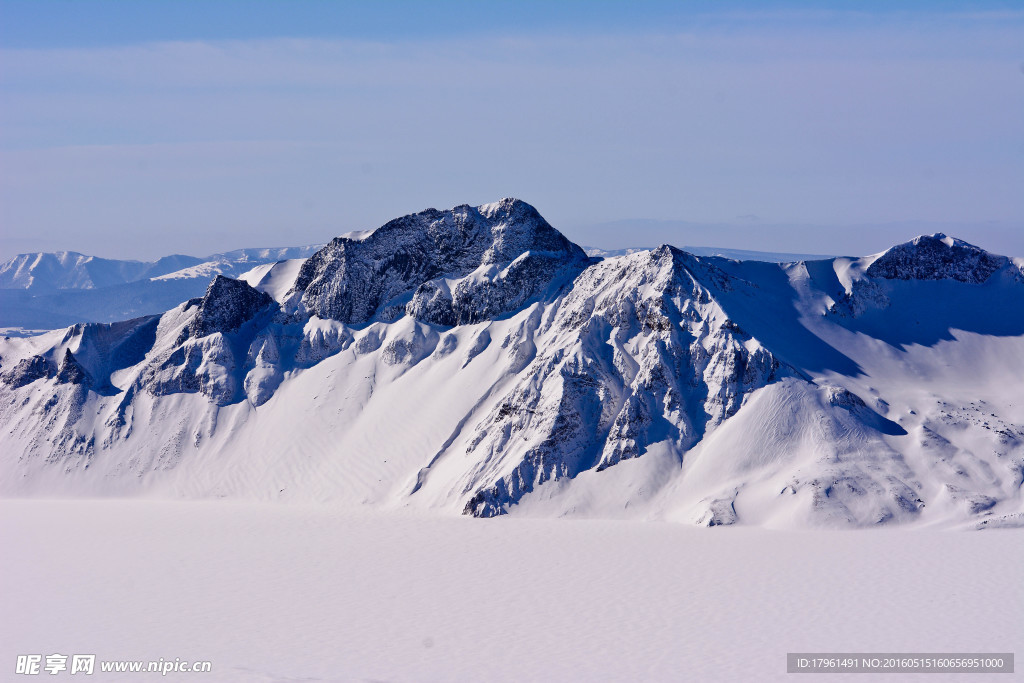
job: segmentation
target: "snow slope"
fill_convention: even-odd
[[[872,681],[1014,681],[1020,679],[1020,643],[1024,641],[1024,595],[1019,578],[1024,549],[1017,532],[956,533],[898,529],[861,533],[771,531],[743,528],[709,530],[654,522],[519,519],[475,520],[352,511],[324,505],[254,505],[235,502],[73,501],[7,501],[0,501],[0,543],[5,548],[0,613],[0,661],[13,668],[17,654],[94,653],[98,660],[210,660],[211,673],[138,676],[96,673],[83,679],[100,683],[149,680],[266,683],[285,681],[683,681],[787,681],[786,652],[1017,652],[1017,675],[874,675]]]
[[[407,215],[369,233],[335,240],[309,259],[256,267],[238,281],[218,275],[204,294],[160,315],[112,325],[90,324],[0,344],[1,492],[6,495],[113,495],[343,502],[389,509],[414,508],[487,516],[507,514],[661,519],[704,525],[752,524],[776,527],[906,525],[989,527],[1024,525],[1024,295],[1021,263],[942,236],[923,237],[875,256],[779,264],[698,256],[667,246],[615,258],[589,259],[521,201]]]
[[[267,293],[277,301],[283,303],[286,295],[293,289],[301,268],[306,259],[291,259],[264,264],[255,267],[240,275],[239,279],[245,281],[251,286]]]

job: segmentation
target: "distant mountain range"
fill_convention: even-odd
[[[243,249],[202,257],[170,255],[153,262],[108,259],[71,252],[22,254],[0,265],[0,327],[19,327],[33,329],[52,329],[80,322],[109,322],[163,311],[204,292],[211,278],[217,275],[235,277],[257,265],[293,258],[304,258],[316,252],[320,245],[302,247]]]
[[[486,517],[505,514],[650,518],[713,526],[739,523],[781,527],[906,525],[981,528],[1024,526],[1024,261],[994,254],[943,234],[922,236],[872,256],[777,263],[698,255],[669,246],[606,258],[589,256],[520,200],[407,215],[357,237],[338,237],[309,256],[260,264],[236,279],[218,273],[201,294],[164,312],[110,324],[79,324],[38,336],[0,340],[0,493],[6,495],[223,497],[430,509]]]
[[[773,263],[789,263],[801,261],[818,260],[831,258],[835,255],[808,254],[781,252],[770,252],[714,247],[682,246],[681,250],[700,256],[717,256],[734,260],[747,261],[761,261]],[[652,249],[653,247],[609,250],[596,247],[582,247],[589,256],[608,258],[633,254],[638,252]]]

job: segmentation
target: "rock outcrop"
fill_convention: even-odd
[[[875,278],[910,280],[951,280],[972,284],[982,284],[997,270],[1007,265],[1008,261],[1006,257],[991,254],[980,248],[960,240],[937,233],[929,236],[920,236],[909,242],[892,247],[875,260],[866,270],[867,276]]]
[[[506,199],[480,207],[460,206],[447,211],[429,210],[391,221],[361,239],[338,237],[306,261],[299,274],[294,290],[310,313],[350,324],[361,324],[376,319],[390,321],[405,313],[423,321],[448,326],[477,322],[520,309],[530,299],[540,296],[563,271],[571,278],[589,263],[585,253],[548,224],[532,206],[518,200]]]

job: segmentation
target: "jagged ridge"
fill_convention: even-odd
[[[479,464],[471,480],[478,483],[499,474],[496,482],[472,495],[464,512],[484,517],[503,513],[520,498],[548,480],[575,476],[586,469],[602,470],[642,454],[651,442],[668,440],[680,455],[738,410],[746,394],[778,378],[781,362],[732,322],[714,300],[704,280],[713,280],[721,287],[745,286],[712,265],[672,247],[665,247],[593,266],[579,277],[549,326],[559,339],[539,352],[516,386],[478,428],[467,450],[479,454]]]
[[[350,324],[362,324],[373,319],[392,320],[403,312],[423,321],[447,326],[474,322],[517,310],[528,300],[540,294],[558,271],[567,268],[580,270],[589,262],[584,252],[551,227],[534,208],[519,200],[508,199],[476,208],[465,205],[446,211],[428,210],[391,221],[362,239],[336,238],[303,265],[293,290],[312,314]]]

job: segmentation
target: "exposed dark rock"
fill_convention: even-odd
[[[35,355],[19,361],[15,367],[0,376],[0,380],[15,389],[25,386],[39,379],[46,379],[54,377],[57,371],[53,362],[39,355]]]
[[[218,332],[225,333],[234,331],[253,318],[262,310],[275,303],[272,297],[251,287],[248,283],[218,275],[210,284],[204,297],[188,301],[190,305],[198,307],[198,311],[183,333],[179,343],[186,338],[200,338]]]
[[[777,379],[782,363],[722,313],[708,287],[726,291],[750,285],[731,277],[713,264],[668,246],[591,267],[577,278],[550,326],[563,334],[564,346],[540,349],[514,388],[479,425],[467,450],[480,454],[481,470],[474,480],[486,481],[491,463],[497,460],[512,471],[473,493],[464,508],[467,514],[486,517],[502,514],[523,496],[548,480],[575,476],[588,469],[602,471],[624,460],[641,456],[653,441],[668,439],[683,452],[694,445],[704,433],[737,412],[747,394]],[[531,345],[536,328],[524,325],[517,339],[505,340],[509,349]]]
[[[141,385],[153,395],[158,396],[179,393],[202,393],[217,405],[226,405],[237,398],[239,384],[236,372],[237,363],[231,345],[217,337],[179,345],[167,358],[148,367],[141,378]]]
[[[88,387],[92,385],[92,379],[88,372],[82,367],[69,349],[67,349],[64,356],[57,373],[57,378],[59,382],[64,383],[81,385]]]
[[[974,284],[985,282],[994,272],[1007,264],[1008,258],[991,254],[980,248],[938,233],[930,236],[920,236],[909,242],[892,247],[872,263],[866,271],[867,276],[888,279],[911,280],[944,280],[948,279]]]
[[[476,208],[465,205],[447,211],[429,210],[393,220],[362,239],[337,238],[304,263],[294,287],[309,310],[319,316],[357,325],[376,318],[394,319],[396,305],[388,303],[397,300],[409,315],[434,324],[453,325],[475,322],[516,310],[526,301],[542,293],[561,269],[578,272],[589,262],[584,252],[549,225],[532,206],[515,199],[509,199]]]
[[[256,331],[252,329],[242,336],[210,336],[216,334],[227,335],[237,331],[261,313],[270,311],[277,305],[270,296],[253,288],[245,282],[217,275],[202,298],[190,300],[188,305],[198,309],[177,339],[173,350],[154,359],[141,375],[139,382],[149,393],[158,396],[179,393],[203,393],[216,405],[226,405],[239,398],[242,379],[239,375],[239,356],[249,345]]]

